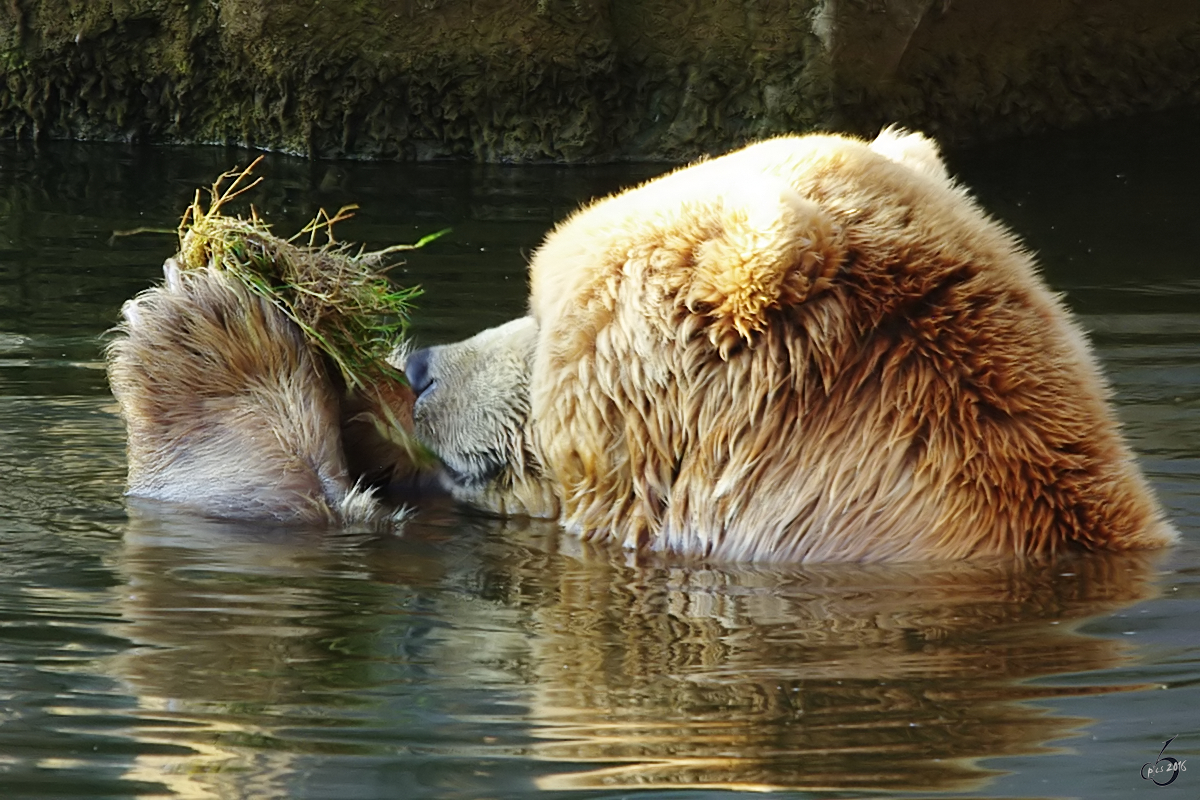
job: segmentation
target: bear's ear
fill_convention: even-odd
[[[815,202],[805,199],[781,179],[757,177],[721,194],[714,209],[712,235],[694,250],[694,268],[683,297],[688,312],[697,316],[724,359],[739,341],[750,343],[754,334],[766,328],[768,310],[796,305],[827,287],[846,255],[840,230]]]
[[[916,171],[949,182],[949,174],[941,157],[937,144],[932,140],[920,133],[911,132],[896,126],[889,126],[883,130],[870,145],[871,150],[897,163],[902,164]]]

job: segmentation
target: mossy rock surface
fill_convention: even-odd
[[[871,133],[882,124],[898,121],[955,142],[1019,133],[1200,100],[1200,10],[1194,0],[1010,0],[888,0],[608,0],[5,0],[0,3],[0,137],[239,144],[318,157],[405,159],[461,158],[484,161],[680,160],[723,150],[764,135],[829,128]]]

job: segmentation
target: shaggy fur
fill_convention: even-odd
[[[212,268],[182,273],[170,259],[164,267],[167,281],[126,303],[118,337],[108,346],[109,380],[128,430],[128,494],[171,502],[211,516],[338,525],[387,523],[396,514],[379,503],[371,491],[358,487],[348,471],[342,444],[342,419],[354,431],[356,408],[346,417],[328,373],[305,345],[300,331],[276,307],[252,294],[237,280]],[[359,430],[355,440],[371,440]]]
[[[835,136],[780,137],[689,167],[581,210],[553,231],[531,261],[530,318],[464,342],[415,353],[408,368],[419,395],[414,414],[417,430],[451,467],[446,480],[457,497],[487,510],[558,517],[567,529],[585,538],[614,540],[630,548],[720,559],[789,561],[936,559],[1162,546],[1175,538],[1118,431],[1103,379],[1082,333],[1041,280],[1030,254],[949,178],[934,144],[919,135],[887,130],[873,143]]]

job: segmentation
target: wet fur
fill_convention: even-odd
[[[448,462],[458,457],[456,440],[487,440],[505,465],[486,474],[451,474],[447,483],[459,498],[488,510],[557,517],[567,529],[587,539],[614,540],[628,548],[719,559],[785,561],[945,559],[1052,552],[1074,548],[1117,550],[1161,546],[1175,539],[1119,431],[1104,380],[1082,332],[1043,282],[1029,253],[949,178],[934,144],[920,135],[886,130],[873,144],[838,136],[784,137],[692,166],[581,210],[552,232],[531,261],[530,317],[507,336],[492,333],[420,354],[432,378],[416,404],[416,429]],[[474,405],[480,397],[514,408],[527,402],[527,415],[487,415]],[[520,378],[491,373],[490,363],[529,363]],[[461,347],[474,349],[469,371],[455,368]]]

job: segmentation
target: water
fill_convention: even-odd
[[[1200,346],[1200,280],[1194,236],[1200,170],[1191,143],[1198,115],[1185,112],[950,154],[953,168],[1043,256],[1047,275],[1084,319],[1111,377],[1130,437],[1186,541],[1171,552],[1149,556],[1078,556],[1040,565],[686,569],[638,564],[561,539],[552,527],[482,519],[432,504],[398,537],[271,529],[151,513],[123,501],[123,434],[104,380],[99,347],[123,300],[156,279],[174,240],[158,233],[111,238],[114,230],[173,228],[195,189],[251,155],[223,149],[136,149],[99,145],[0,146],[0,794],[6,797],[385,798],[643,797],[717,798],[739,789],[769,790],[781,796],[1064,797],[1195,796],[1200,785]],[[449,224],[453,234],[411,257],[397,278],[426,287],[414,331],[424,344],[458,338],[522,312],[525,259],[549,225],[578,203],[656,173],[657,167],[588,168],[335,164],[267,157],[253,201],[280,232],[293,232],[320,207],[362,206],[340,234],[376,246],[412,240]],[[1189,766],[1170,789],[1155,788],[1138,773],[1174,735],[1167,752]]]

